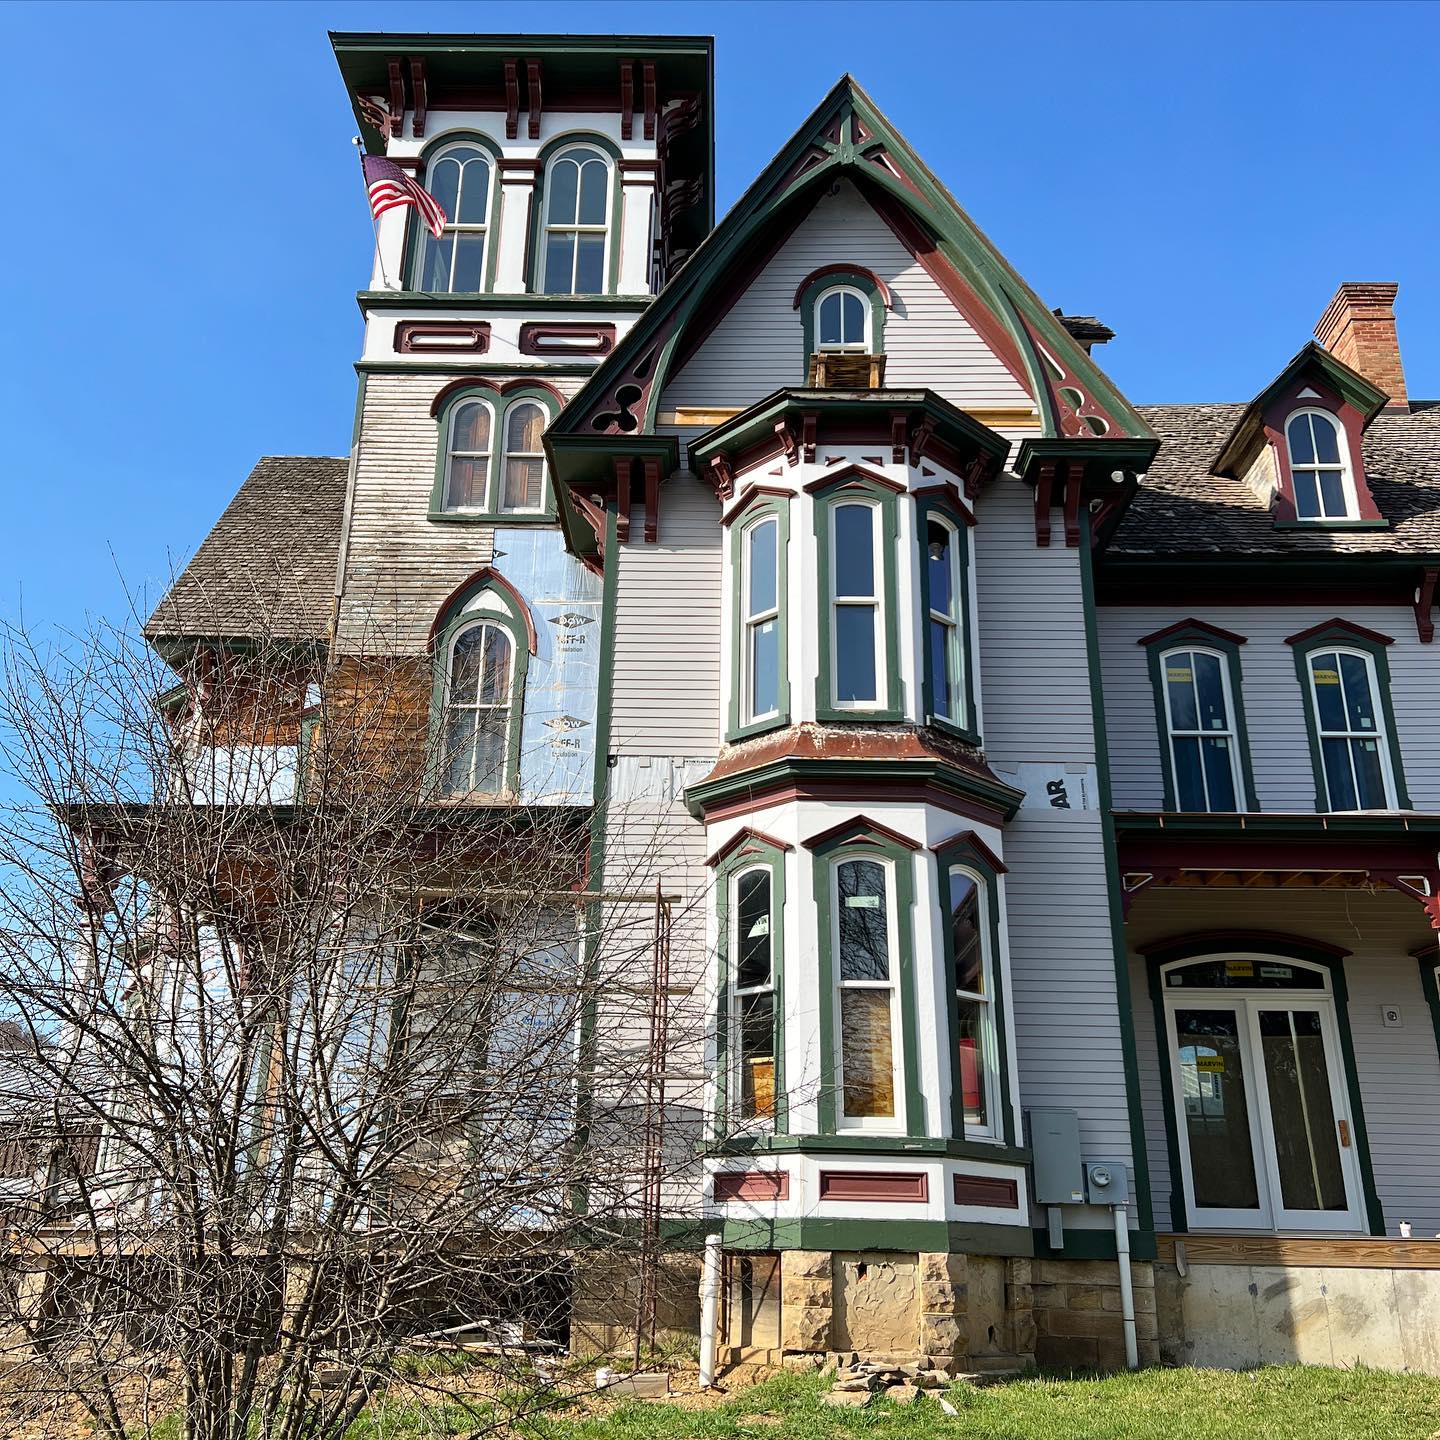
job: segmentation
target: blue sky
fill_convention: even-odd
[[[1436,262],[1435,75],[1440,9],[1419,5],[1311,5],[573,4],[17,4],[0,5],[0,46],[9,55],[5,334],[0,350],[0,410],[5,442],[0,484],[0,617],[64,625],[125,613],[124,583],[151,593],[200,541],[259,454],[341,454],[349,443],[361,325],[353,297],[366,275],[372,237],[350,136],[354,127],[329,48],[326,29],[510,30],[521,16],[550,30],[715,33],[717,42],[717,144],[721,209],[732,201],[843,70],[851,70],[1048,304],[1099,316],[1120,333],[1100,357],[1133,401],[1247,398],[1303,343],[1340,279],[1399,280],[1399,327],[1412,397],[1440,397],[1440,265]]]

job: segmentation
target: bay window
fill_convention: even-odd
[[[730,878],[732,930],[729,949],[733,962],[730,974],[729,1031],[734,1037],[734,1064],[731,1117],[738,1122],[773,1121],[776,1114],[776,1026],[775,943],[778,926],[773,897],[773,874],[770,865],[759,865],[741,871]]]
[[[749,525],[742,534],[742,597],[741,716],[746,725],[777,715],[780,707],[780,668],[779,519],[772,514]]]
[[[955,998],[955,1043],[953,1084],[958,1090],[958,1106],[964,1135],[988,1136],[997,1133],[1001,1109],[997,1031],[994,999],[995,973],[986,881],[976,872],[954,865],[948,871],[952,981]]]

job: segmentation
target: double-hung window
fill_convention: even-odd
[[[1395,784],[1391,771],[1389,743],[1373,658],[1362,651],[1336,648],[1311,651],[1304,658],[1314,725],[1319,748],[1327,806],[1331,812],[1395,808]]]
[[[892,867],[881,859],[867,856],[840,860],[832,865],[833,940],[836,958],[836,998],[839,1062],[840,1124],[852,1128],[892,1128],[897,1118],[897,1075],[899,1071],[899,1025],[898,964],[894,917]]]
[[[420,226],[421,241],[415,271],[416,288],[424,291],[474,293],[484,290],[493,169],[489,155],[476,144],[458,143],[441,149],[429,162],[425,186],[443,208],[447,219],[439,239]]]
[[[880,517],[876,503],[849,499],[833,502],[830,508],[830,645],[832,702],[836,709],[881,709],[885,692],[884,614],[880,586],[882,569],[879,551]]]
[[[1000,1123],[999,1056],[994,998],[995,978],[986,884],[981,877],[964,867],[951,866],[948,877],[956,1026],[953,1082],[959,1089],[960,1109],[965,1135],[997,1135]]]
[[[444,509],[449,512],[479,512],[484,510],[488,492],[491,455],[492,413],[490,404],[475,397],[453,407],[447,436],[444,490]]]
[[[433,519],[454,516],[544,516],[546,467],[542,438],[553,415],[545,402],[533,397],[537,386],[528,393],[506,395],[487,385],[465,388],[440,409],[440,447],[431,513]]]
[[[1168,744],[1174,781],[1176,809],[1183,811],[1206,812],[1237,811],[1243,791],[1235,713],[1226,658],[1207,649],[1178,648],[1161,653],[1160,664]]]
[[[1354,489],[1347,460],[1347,440],[1337,419],[1326,411],[1309,409],[1293,414],[1286,423],[1286,439],[1295,494],[1296,517],[1301,520],[1322,520],[1356,518]]]
[[[927,615],[926,658],[931,714],[959,727],[966,723],[965,682],[965,652],[962,598],[963,572],[960,556],[961,536],[953,525],[933,515],[926,520],[926,573]]]
[[[780,522],[777,515],[766,515],[747,526],[741,536],[741,691],[740,724],[749,725],[778,715],[780,708],[781,669],[780,582]]]
[[[543,232],[542,289],[545,294],[599,294],[605,292],[612,182],[610,163],[602,152],[593,146],[577,145],[564,149],[551,160],[545,182],[545,212]]]
[[[443,791],[453,796],[500,793],[506,789],[506,764],[510,734],[514,645],[504,626],[482,620],[459,630],[452,639],[446,677],[443,728]]]
[[[738,1122],[772,1121],[776,1113],[775,915],[773,870],[768,864],[744,869],[731,877],[729,954],[733,957],[730,973],[729,1032],[733,1037],[732,1118]]]
[[[498,509],[500,513],[532,513],[542,510],[545,462],[541,439],[548,422],[548,416],[539,404],[526,401],[511,404],[506,415],[506,442],[503,478]]]

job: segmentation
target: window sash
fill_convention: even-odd
[[[1180,742],[1194,740],[1197,744],[1203,810],[1188,813],[1231,813],[1246,809],[1248,804],[1244,786],[1235,709],[1228,657],[1221,652],[1193,646],[1162,652],[1159,657],[1159,683],[1163,700],[1174,803],[1178,811],[1186,809],[1181,802],[1181,775]],[[1198,654],[1215,660],[1219,675],[1225,722],[1223,730],[1200,726],[1201,713],[1195,659]],[[1169,672],[1172,663],[1182,659],[1192,673],[1188,683],[1195,700],[1196,723],[1193,727],[1179,725],[1174,718]],[[1205,762],[1206,741],[1224,741],[1222,748],[1226,754],[1234,806],[1217,805],[1212,790],[1212,776]]]
[[[781,565],[780,526],[778,518],[766,515],[748,527],[741,536],[740,598],[742,645],[740,683],[740,712],[742,724],[748,724],[774,717],[780,713],[781,680],[786,668],[786,658],[781,645],[780,619],[784,573]],[[755,671],[758,638],[761,628],[769,622],[775,622],[777,656],[773,706],[763,711],[755,709]],[[762,536],[772,552],[770,569],[774,579],[774,604],[758,609],[751,609],[754,551]]]
[[[1329,812],[1343,813],[1374,808],[1395,809],[1397,804],[1391,761],[1389,735],[1373,656],[1352,649],[1317,649],[1305,655],[1305,665],[1327,803]],[[1330,656],[1335,660],[1343,714],[1350,715],[1349,686],[1339,663],[1341,655],[1359,660],[1363,664],[1371,712],[1375,719],[1375,729],[1326,727],[1322,718],[1315,663]],[[1378,764],[1382,794],[1380,807],[1361,804],[1362,794],[1361,767],[1357,759],[1357,745],[1373,745]],[[1327,746],[1326,741],[1343,743],[1345,770],[1336,774],[1330,760],[1336,745]],[[1356,803],[1352,806],[1336,805],[1346,783]]]
[[[830,693],[831,707],[837,710],[867,711],[884,709],[886,705],[889,661],[886,644],[886,620],[882,596],[885,577],[882,539],[883,515],[879,504],[846,496],[832,501],[828,508],[829,558],[829,583]],[[873,655],[873,698],[841,700],[840,695],[840,661],[842,650],[840,632],[840,613],[841,609],[869,609],[872,617]],[[871,517],[871,587],[869,593],[840,590],[837,524],[839,511],[847,506],[868,509]]]
[[[546,178],[545,213],[541,231],[540,258],[541,290],[548,294],[568,294],[593,293],[579,290],[578,279],[582,253],[581,238],[588,236],[603,237],[599,294],[607,289],[612,246],[614,175],[613,167],[598,150],[586,146],[566,151],[552,158]],[[589,166],[597,163],[603,166],[606,178],[604,197],[605,221],[585,222],[579,219],[584,173]],[[553,217],[555,171],[562,162],[576,166],[576,220],[558,220]],[[552,274],[550,241],[556,237],[568,239],[568,274],[564,288],[557,288],[556,282],[561,276]]]
[[[815,351],[827,353],[868,353],[871,342],[871,316],[869,298],[853,287],[841,286],[825,290],[814,302]],[[827,300],[838,297],[841,335],[845,337],[845,298],[853,298],[859,303],[861,311],[861,332],[858,338],[827,342],[822,339],[822,310]]]
[[[510,784],[510,748],[512,739],[514,692],[517,670],[516,644],[507,627],[486,618],[458,627],[450,640],[447,652],[441,724],[441,781],[444,792],[454,796],[481,794],[495,795],[504,793]],[[496,632],[507,647],[503,700],[460,699],[455,696],[456,650],[461,640],[475,630]],[[484,735],[488,734],[482,721],[485,716],[493,718],[502,716],[497,783],[493,789],[481,789],[478,782],[486,777],[478,774]],[[453,717],[470,716],[464,752],[452,753],[449,742]],[[463,756],[468,783],[463,789],[451,783],[457,759]],[[477,683],[483,675],[485,641],[482,636]]]
[[[964,1138],[998,1139],[1003,1135],[1002,1109],[1003,1097],[995,1000],[996,992],[995,961],[992,944],[991,910],[992,900],[990,884],[978,872],[964,865],[951,865],[946,875],[947,897],[947,923],[953,925],[954,883],[957,878],[968,879],[975,887],[975,910],[981,966],[981,991],[966,990],[956,984],[952,969],[951,987],[957,1003],[957,1031],[951,1045],[952,1082],[955,1087],[957,1106],[964,1117],[960,1037],[958,1032],[959,1008],[961,1004],[978,1006],[981,1044],[978,1057],[985,1108],[984,1121],[963,1120]]]
[[[830,864],[829,886],[835,982],[832,1000],[835,1043],[832,1070],[836,1078],[836,1121],[838,1129],[901,1132],[905,1127],[904,1072],[904,1036],[902,1027],[896,881],[893,863],[878,854],[864,853],[835,857]],[[844,997],[848,994],[882,994],[888,997],[889,1086],[891,1115],[850,1114],[846,1107],[848,1085],[844,1059],[846,1045]],[[843,865],[858,861],[874,864],[882,869],[886,912],[887,979],[843,979],[840,876]]]
[[[435,252],[449,241],[446,263],[446,285],[430,293],[477,293],[484,290],[489,256],[488,243],[489,219],[493,202],[496,173],[494,162],[485,155],[472,155],[461,161],[452,148],[434,156],[425,172],[425,185],[433,195],[436,187],[436,171],[442,162],[458,165],[460,172],[456,195],[463,197],[469,166],[483,164],[487,175],[484,202],[485,221],[461,221],[449,214],[438,239],[422,227],[418,232],[421,244],[418,258],[422,282],[432,263]],[[456,286],[456,271],[462,248],[458,241],[461,236],[478,236],[482,241],[479,268],[479,284],[474,291]],[[476,148],[472,142],[462,142],[462,147]]]
[[[924,552],[922,560],[927,568],[931,563],[928,552],[928,527],[932,522],[947,531],[947,565],[949,572],[950,609],[928,606],[928,621],[945,627],[942,655],[947,672],[943,677],[933,674],[935,657],[927,627],[925,639],[925,662],[931,669],[931,698],[933,713],[953,724],[964,724],[967,704],[963,689],[965,681],[965,657],[961,619],[963,608],[961,589],[963,577],[959,550],[960,532],[954,527],[930,516],[925,523]],[[942,705],[940,698],[942,678],[944,695],[950,700],[948,706]]]
[[[1294,492],[1296,518],[1303,520],[1352,519],[1358,517],[1358,504],[1347,454],[1348,438],[1343,426],[1335,417],[1324,411],[1304,410],[1293,413],[1286,422],[1284,433]],[[1310,440],[1311,461],[1297,461],[1291,441],[1291,429],[1299,421],[1304,421]],[[1322,460],[1316,434],[1318,426],[1325,426],[1333,433],[1338,460]],[[1331,494],[1334,504],[1327,500],[1325,478],[1332,478],[1338,485],[1338,496]]]
[[[728,1081],[730,1088],[727,1108],[731,1119],[750,1124],[773,1125],[777,1108],[775,1081],[779,1068],[776,1041],[776,944],[779,921],[775,903],[776,887],[774,866],[765,864],[750,866],[733,874],[728,880],[729,944],[727,1019],[729,1039]],[[764,983],[748,985],[738,984],[744,937],[741,932],[741,886],[746,877],[760,873],[766,877],[766,897],[768,968]],[[768,1111],[758,1105],[758,1095],[763,1092],[765,1076],[745,1073],[746,1062],[752,1057],[746,1048],[746,1002],[770,998],[769,1084],[770,1088]],[[757,1096],[757,1107],[751,1111],[747,1096]]]

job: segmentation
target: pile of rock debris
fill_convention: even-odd
[[[943,1368],[927,1355],[914,1360],[889,1360],[873,1357],[864,1358],[853,1353],[840,1356],[834,1371],[835,1379],[832,1388],[824,1397],[824,1403],[834,1406],[862,1407],[869,1404],[876,1394],[881,1394],[898,1403],[909,1404],[919,1401],[927,1391],[935,1392],[935,1398],[940,1398],[940,1392],[957,1380],[970,1380],[969,1376],[957,1375],[948,1367]]]

